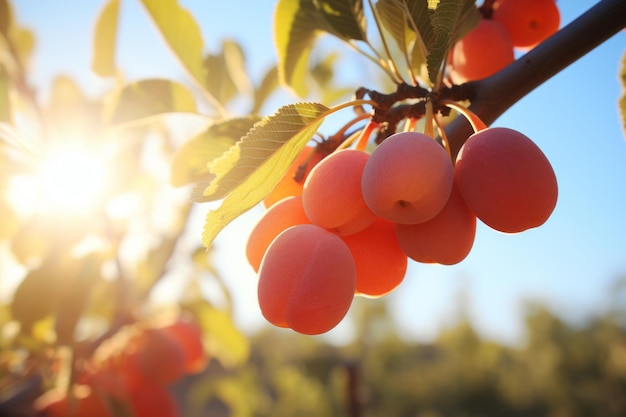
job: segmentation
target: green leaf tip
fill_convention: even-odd
[[[310,140],[322,123],[329,108],[319,103],[299,103],[282,107],[273,115],[265,118],[254,126],[249,133],[222,155],[209,164],[209,171],[216,176],[203,193],[207,201],[225,198],[218,208],[209,212],[206,218],[202,240],[204,245],[209,247],[219,232],[233,220],[260,202],[275,186],[302,149]]]

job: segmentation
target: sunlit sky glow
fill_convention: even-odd
[[[504,235],[480,225],[472,253],[463,263],[452,267],[426,266],[412,263],[404,284],[388,299],[404,334],[426,340],[434,337],[439,327],[458,313],[457,295],[461,289],[468,293],[470,319],[484,335],[506,341],[520,340],[524,300],[535,299],[548,303],[560,313],[576,319],[601,310],[616,276],[626,275],[626,144],[621,128],[616,104],[621,91],[617,76],[621,57],[626,48],[626,32],[621,32],[527,96],[496,121],[495,125],[517,129],[533,139],[543,150],[553,164],[559,183],[559,202],[553,215],[543,227],[515,235]],[[91,27],[104,1],[58,0],[20,0],[15,2],[19,21],[36,30],[38,44],[34,64],[34,81],[44,94],[52,78],[61,73],[74,77],[85,90],[94,94],[105,91],[111,84],[90,72]],[[271,26],[274,0],[263,0],[245,8],[238,2],[216,2],[196,0],[180,0],[200,21],[208,51],[217,51],[221,38],[231,38],[243,43],[252,79],[257,82],[274,59]],[[129,80],[151,77],[183,78],[182,72],[136,1],[122,2],[120,39],[123,43],[117,53],[118,64]],[[245,262],[243,246],[245,235],[261,212],[259,208],[253,210],[229,227],[216,243],[218,263],[235,295],[236,319],[243,328],[253,329],[263,322],[256,301],[256,278]],[[355,86],[374,84],[380,73],[346,49],[345,69],[340,78]],[[558,1],[564,25],[593,5],[594,1]],[[280,105],[299,100],[281,93],[263,111],[270,114]],[[200,241],[203,217],[210,205],[199,205],[195,230]],[[338,338],[347,330],[343,324],[333,331]]]

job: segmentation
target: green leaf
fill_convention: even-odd
[[[274,17],[274,42],[277,53],[279,81],[283,85],[292,89],[294,93],[301,97],[305,97],[309,93],[305,81],[308,74],[308,66],[309,56],[316,38],[320,35],[325,24],[311,0],[278,0]]]
[[[200,85],[204,85],[205,77],[205,73],[203,65],[203,56],[204,44],[200,28],[193,16],[188,10],[180,6],[177,0],[141,0],[168,46],[180,62],[189,75]]]
[[[250,114],[259,114],[262,107],[265,103],[268,98],[279,86],[278,71],[276,66],[269,69],[263,78],[261,83],[258,88],[255,89],[254,94],[254,104]]]
[[[626,52],[622,57],[622,70],[620,76],[622,80],[622,95],[619,100],[619,111],[622,118],[622,128],[624,131],[624,135],[626,135]]]
[[[319,35],[326,32],[345,40],[365,40],[365,20],[362,2],[357,0],[278,0],[274,17],[274,41],[278,59],[278,71],[281,84],[292,89],[294,93],[301,97],[305,97],[308,93],[307,82],[309,57],[314,44]]]
[[[115,75],[116,69],[115,60],[116,38],[119,10],[119,0],[109,0],[102,9],[96,22],[93,41],[92,71],[101,76],[111,76]]]
[[[204,300],[200,299],[187,306],[194,314],[202,330],[206,345],[211,355],[218,359],[223,366],[230,368],[244,364],[248,358],[250,353],[250,345],[248,340],[245,336],[234,324],[230,315],[225,311],[217,309]]]
[[[10,5],[8,0],[0,0],[0,33],[6,38],[8,35],[12,22],[12,13]]]
[[[206,73],[206,78],[204,84],[205,89],[218,101],[221,103],[227,103],[237,96],[237,88],[227,68],[223,53],[220,54],[210,54],[206,55],[203,61],[203,66]]]
[[[4,65],[0,64],[0,122],[5,122],[10,124],[12,120],[12,116],[11,105],[9,97],[10,82],[9,77]]]
[[[313,2],[317,9],[328,24],[328,28],[326,30],[343,39],[366,40],[366,22],[362,0],[318,0]]]
[[[248,75],[244,53],[241,47],[237,42],[230,40],[225,40],[222,45],[222,49],[227,70],[238,92],[242,95],[247,96],[251,96],[253,92],[253,87]]]
[[[158,79],[151,79],[140,81],[130,84],[113,94],[104,109],[104,117],[108,122],[116,124],[130,122],[160,114],[174,112],[196,112],[196,105],[194,96],[186,86],[173,81]]]
[[[409,42],[410,34],[407,20],[407,16],[401,0],[379,0],[376,4],[376,10],[383,26],[393,38],[400,49],[401,52],[405,53]]]
[[[36,268],[29,271],[29,272],[20,283],[15,292],[11,304],[11,314],[13,319],[17,321],[20,325],[21,332],[27,334],[31,332],[35,323],[45,318],[53,313],[58,300],[60,287],[59,282],[60,273],[59,261],[54,257],[46,257],[42,263]]]
[[[326,114],[330,109],[318,103],[301,103],[281,107],[276,114],[261,121],[240,141],[222,156],[210,163],[209,169],[216,176],[203,195],[210,200],[226,197],[219,208],[208,213],[205,224],[203,236],[203,244],[208,247],[217,235],[227,224],[262,200],[272,189],[302,149],[306,145],[322,123]]]
[[[212,178],[208,168],[208,163],[223,154],[252,128],[255,123],[260,121],[260,117],[252,116],[245,118],[239,118],[226,120],[214,123],[201,133],[195,136],[180,147],[173,156],[170,181],[173,186],[184,186],[208,177]]]
[[[431,83],[437,84],[442,64],[446,58],[451,47],[457,39],[478,23],[480,15],[475,5],[475,0],[450,0],[438,4],[434,12],[430,16],[432,25],[436,38],[434,44],[430,47],[427,57],[428,72]]]

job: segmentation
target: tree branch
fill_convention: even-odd
[[[469,108],[475,113],[488,125],[492,124],[497,118],[527,94],[621,30],[626,26],[626,0],[602,0],[571,23],[499,72],[487,78],[468,83],[471,104]],[[461,146],[473,132],[470,126],[462,116],[448,126],[446,133],[450,143],[452,156],[455,158]]]

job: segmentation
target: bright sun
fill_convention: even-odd
[[[101,155],[89,149],[75,147],[54,149],[41,162],[36,177],[44,204],[60,209],[80,212],[92,209],[101,195],[107,177],[106,167]]]

